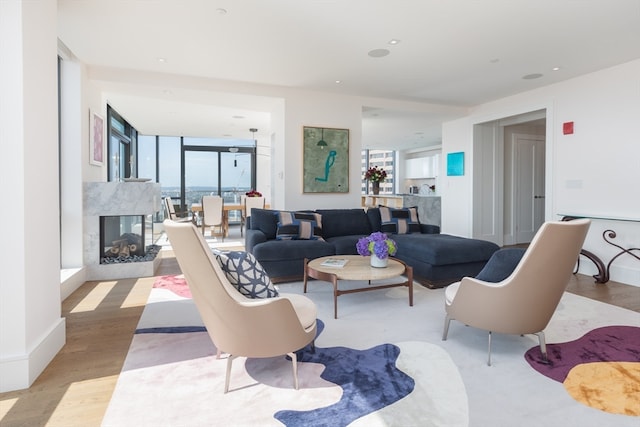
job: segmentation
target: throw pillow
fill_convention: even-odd
[[[381,231],[385,233],[396,234],[401,234],[420,233],[420,224],[418,216],[417,207],[403,208],[391,208],[384,206],[379,206],[379,209],[381,221]]]
[[[277,211],[278,221],[276,239],[281,240],[322,240],[322,218],[320,214],[312,212],[299,212]]]
[[[216,252],[216,258],[230,283],[236,287],[240,293],[250,298],[267,298],[276,297],[280,295],[263,268],[251,253],[240,251]]]

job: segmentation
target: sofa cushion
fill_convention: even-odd
[[[486,262],[500,247],[492,242],[476,239],[472,239],[456,236],[444,234],[407,234],[403,235],[393,235],[398,247],[397,257],[402,259],[407,257],[419,260],[435,266],[454,264],[460,264],[478,262]]]
[[[277,211],[266,209],[253,208],[250,223],[251,229],[260,231],[265,234],[266,239],[275,239],[276,237],[278,218]]]
[[[251,253],[240,251],[216,252],[216,258],[230,283],[237,288],[240,293],[250,298],[269,298],[278,296],[278,292],[272,283],[269,277],[260,264]]]
[[[366,212],[362,209],[328,209],[320,210],[315,211],[322,215],[322,234],[325,239],[329,239],[337,236],[358,235],[367,235],[372,232]]]
[[[327,239],[327,241],[334,246],[336,255],[358,255],[356,244],[360,238],[367,236],[368,234],[358,235],[338,236]]]
[[[262,263],[284,260],[290,262],[293,260],[312,259],[335,254],[335,250],[333,245],[323,240],[291,240],[287,241],[269,240],[254,247],[253,252],[254,256]]]
[[[300,212],[278,211],[278,219],[276,235],[276,240],[322,240],[322,217],[320,214],[311,212]]]
[[[399,208],[392,208],[381,206],[379,208],[381,224],[381,231],[385,233],[396,234],[401,234],[420,233],[420,223],[419,221],[417,207]]]
[[[485,266],[478,274],[475,278],[487,282],[499,282],[509,277],[519,263],[524,254],[527,249],[521,248],[504,248],[495,252],[491,257]]]
[[[370,228],[371,228],[371,232],[377,232],[381,231],[381,224],[380,213],[379,208],[369,208],[366,213],[369,220]]]

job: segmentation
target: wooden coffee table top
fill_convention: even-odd
[[[393,258],[389,258],[387,267],[383,268],[370,267],[370,258],[357,255],[335,255],[333,256],[323,257],[312,260],[308,262],[307,266],[318,272],[333,274],[340,280],[376,280],[392,278],[402,275],[405,271],[405,265]],[[320,264],[330,258],[337,259],[344,259],[349,261],[342,267],[333,267],[323,266]]]

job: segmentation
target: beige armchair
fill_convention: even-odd
[[[292,359],[294,386],[298,390],[297,365],[296,352],[314,341],[316,334],[316,325],[317,311],[315,304],[305,296],[294,294],[281,294],[277,297],[264,299],[248,299],[230,284],[206,242],[193,224],[165,221],[164,226],[178,263],[192,293],[193,299],[209,335],[218,349],[228,353],[224,392],[228,391],[232,361],[237,357],[265,358],[288,354]]]
[[[219,196],[202,196],[202,220],[201,224],[203,237],[204,236],[207,228],[211,227],[211,236],[219,235],[224,242],[226,228],[224,212],[224,200]],[[218,231],[214,231],[217,227]]]
[[[251,209],[254,208],[264,209],[266,201],[265,197],[248,197],[244,196],[242,202],[243,207],[241,215],[241,238],[243,235],[243,230],[245,226],[246,222],[246,218],[251,216]]]
[[[590,223],[588,218],[565,222],[547,222],[542,225],[512,273],[505,279],[496,283],[485,282],[474,278],[465,277],[461,281],[448,286],[445,291],[445,305],[446,315],[442,340],[447,339],[450,322],[453,318],[467,325],[489,331],[488,354],[488,365],[491,365],[491,332],[510,334],[534,334],[538,335],[541,352],[546,361],[546,345],[543,331],[553,315],[570,279],[578,256],[585,239]]]

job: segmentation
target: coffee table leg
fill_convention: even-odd
[[[337,275],[333,275],[332,280],[332,282],[334,290],[334,319],[337,319],[337,307],[338,287],[338,280],[336,276]]]
[[[413,268],[409,266],[406,266],[407,277],[409,293],[409,302],[410,306],[413,306]]]
[[[307,293],[307,281],[308,277],[307,268],[308,262],[309,260],[305,258],[304,261],[304,282],[303,292],[306,293]]]

